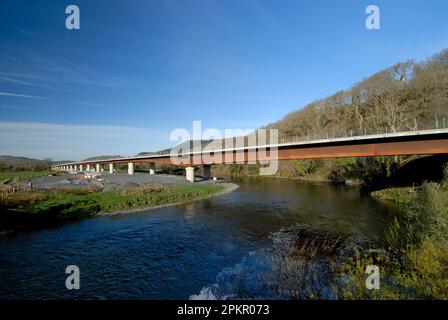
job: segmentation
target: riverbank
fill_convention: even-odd
[[[27,182],[15,182],[18,186],[15,191],[2,194],[0,205],[1,210],[0,221],[0,234],[9,234],[19,230],[41,226],[98,215],[110,215],[141,211],[182,204],[188,202],[200,200],[230,192],[236,189],[237,185],[223,182],[203,181],[193,184],[187,182],[181,177],[164,175],[156,176],[150,176],[146,174],[137,174],[133,176],[122,174],[105,175],[95,179],[87,179],[82,175],[43,176],[32,179],[32,190],[27,186]]]
[[[22,171],[0,172],[0,181],[18,179],[22,180],[26,179],[30,179],[38,177],[45,176],[51,173],[50,169],[45,171]]]
[[[148,207],[134,208],[130,208],[126,210],[118,210],[106,212],[99,212],[98,215],[101,216],[107,216],[132,213],[140,212],[157,209],[170,206],[174,206],[183,204],[199,200],[204,200],[213,197],[222,195],[231,192],[235,190],[239,187],[237,184],[231,183],[223,183],[214,186],[220,187],[221,190],[210,193],[199,198],[191,199],[185,199],[178,202],[171,202],[169,203],[156,205]],[[211,186],[210,184],[206,186]]]
[[[376,199],[381,200],[389,201],[394,203],[407,205],[415,196],[418,190],[414,187],[398,187],[396,188],[389,188],[376,191],[370,193],[370,196]]]
[[[383,252],[377,255],[365,254],[359,254],[346,261],[341,267],[341,271],[351,278],[351,283],[343,292],[343,298],[355,299],[448,299],[448,166],[444,171],[444,178],[440,183],[432,182],[426,182],[419,186],[390,188],[370,193],[375,198],[396,203],[403,208],[402,212],[386,229],[380,243],[383,248]],[[365,267],[372,264],[380,267],[381,277],[381,290],[366,290],[365,285]]]

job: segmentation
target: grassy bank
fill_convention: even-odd
[[[408,299],[448,299],[448,169],[445,169],[445,178],[439,183],[427,182],[418,187],[392,188],[375,192],[374,197],[398,203],[403,210],[386,228],[381,238],[377,239],[356,235],[334,233],[330,230],[313,229],[312,226],[300,225],[285,229],[276,234],[266,277],[266,283],[270,283],[274,292],[290,299],[385,299],[389,300]],[[379,267],[380,277],[380,288],[370,290],[366,288],[367,267],[372,265]]]
[[[47,170],[49,171],[12,171],[0,172],[0,182],[6,180],[12,180],[16,178],[23,180],[34,178],[36,177],[48,175],[51,171]]]
[[[448,167],[445,171],[445,176],[441,183],[425,183],[421,186],[413,188],[393,188],[373,193],[374,196],[403,204],[404,212],[393,221],[388,227],[379,245],[385,250],[381,254],[360,253],[343,263],[341,270],[350,279],[349,284],[342,292],[342,297],[350,299],[448,299]],[[376,265],[380,267],[381,281],[381,286],[379,290],[367,290],[365,284],[366,275],[364,274],[367,265]]]
[[[1,200],[0,204],[2,213],[0,218],[3,222],[47,220],[60,220],[75,219],[94,215],[100,213],[127,210],[141,208],[147,208],[196,200],[204,198],[223,190],[223,185],[174,185],[164,186],[157,184],[149,184],[123,190],[89,192],[88,190],[57,190],[13,193]]]
[[[417,189],[413,187],[400,187],[398,188],[390,188],[376,191],[369,193],[372,197],[377,199],[391,201],[395,203],[401,204],[408,205],[417,194]]]

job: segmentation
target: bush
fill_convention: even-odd
[[[315,159],[317,160],[312,159],[314,160],[295,160],[293,161],[293,165],[295,170],[295,174],[299,176],[303,176],[309,174],[315,173],[319,169],[323,167],[325,162],[321,159]]]
[[[386,242],[392,250],[403,251],[410,245],[419,247],[424,241],[437,242],[444,242],[448,240],[448,176],[447,174],[441,184],[433,183],[424,183],[421,187],[417,188],[415,195],[410,201],[404,213],[390,225],[385,235]]]
[[[400,166],[398,160],[394,157],[370,157],[368,158],[360,158],[356,160],[356,166],[360,172],[361,177],[364,185],[374,189],[383,188],[387,182],[388,178],[398,170]]]
[[[365,265],[371,262],[367,258],[358,256],[352,261],[348,261],[344,266],[351,279],[351,288],[342,291],[342,297],[349,298],[402,299],[448,299],[448,169],[445,169],[445,176],[441,184],[431,183],[425,183],[420,187],[416,189],[415,194],[409,202],[405,211],[390,224],[384,235],[384,242],[388,249],[387,254],[384,259],[375,263],[380,266],[381,274],[381,289],[371,293],[363,285],[364,274],[362,269],[356,268],[357,265]]]

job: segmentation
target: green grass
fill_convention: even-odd
[[[222,190],[224,186],[218,185],[172,185],[168,186],[152,185],[148,185],[131,189],[121,190],[90,192],[82,190],[55,190],[44,192],[23,193],[11,194],[2,201],[2,206],[7,209],[10,214],[19,215],[19,214],[37,216],[53,217],[63,219],[69,219],[85,217],[102,212],[109,212],[134,209],[139,208],[149,208],[157,206],[185,202],[204,198]]]
[[[341,291],[344,299],[448,299],[448,168],[446,168],[444,180],[440,183],[425,183],[421,186],[414,188],[397,188],[384,190],[378,193],[382,197],[403,204],[403,211],[387,228],[380,244],[385,249],[385,253],[375,257],[367,255],[358,255],[342,265],[342,272],[352,280],[349,287]],[[381,278],[389,281],[382,281],[380,290],[369,291],[365,287],[365,267],[372,264],[379,266],[381,271]]]
[[[390,188],[382,190],[371,192],[371,196],[378,199],[386,200],[401,204],[407,204],[416,196],[417,192],[416,188],[410,187],[398,187],[396,188]]]
[[[19,178],[20,180],[24,180],[47,175],[51,172],[49,171],[11,171],[7,172],[0,172],[0,182],[6,180],[13,180],[11,179]]]

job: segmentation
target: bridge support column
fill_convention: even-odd
[[[73,167],[74,166],[70,165],[70,171],[73,171]]]
[[[83,169],[83,165],[81,165],[83,164],[79,165],[79,171],[81,171],[82,173]]]
[[[186,180],[191,181],[189,182],[193,182],[195,181],[194,178],[195,178],[194,173],[195,168],[193,167],[187,167],[185,168],[186,172]]]
[[[206,179],[210,179],[211,175],[211,166],[209,165],[204,165],[203,168],[203,178]]]
[[[78,167],[77,165],[74,165],[74,170],[77,171]]]
[[[100,172],[100,164],[96,164],[96,172]]]
[[[87,164],[86,171],[89,172],[90,172],[90,164]]]
[[[132,162],[128,163],[128,173],[129,175],[133,175],[134,173],[134,164],[135,163]]]
[[[109,173],[112,174],[113,174],[114,170],[114,165],[115,164],[111,163],[109,165]]]
[[[150,175],[154,175],[155,173],[156,167],[155,162],[154,164],[153,162],[149,164],[149,173]]]

